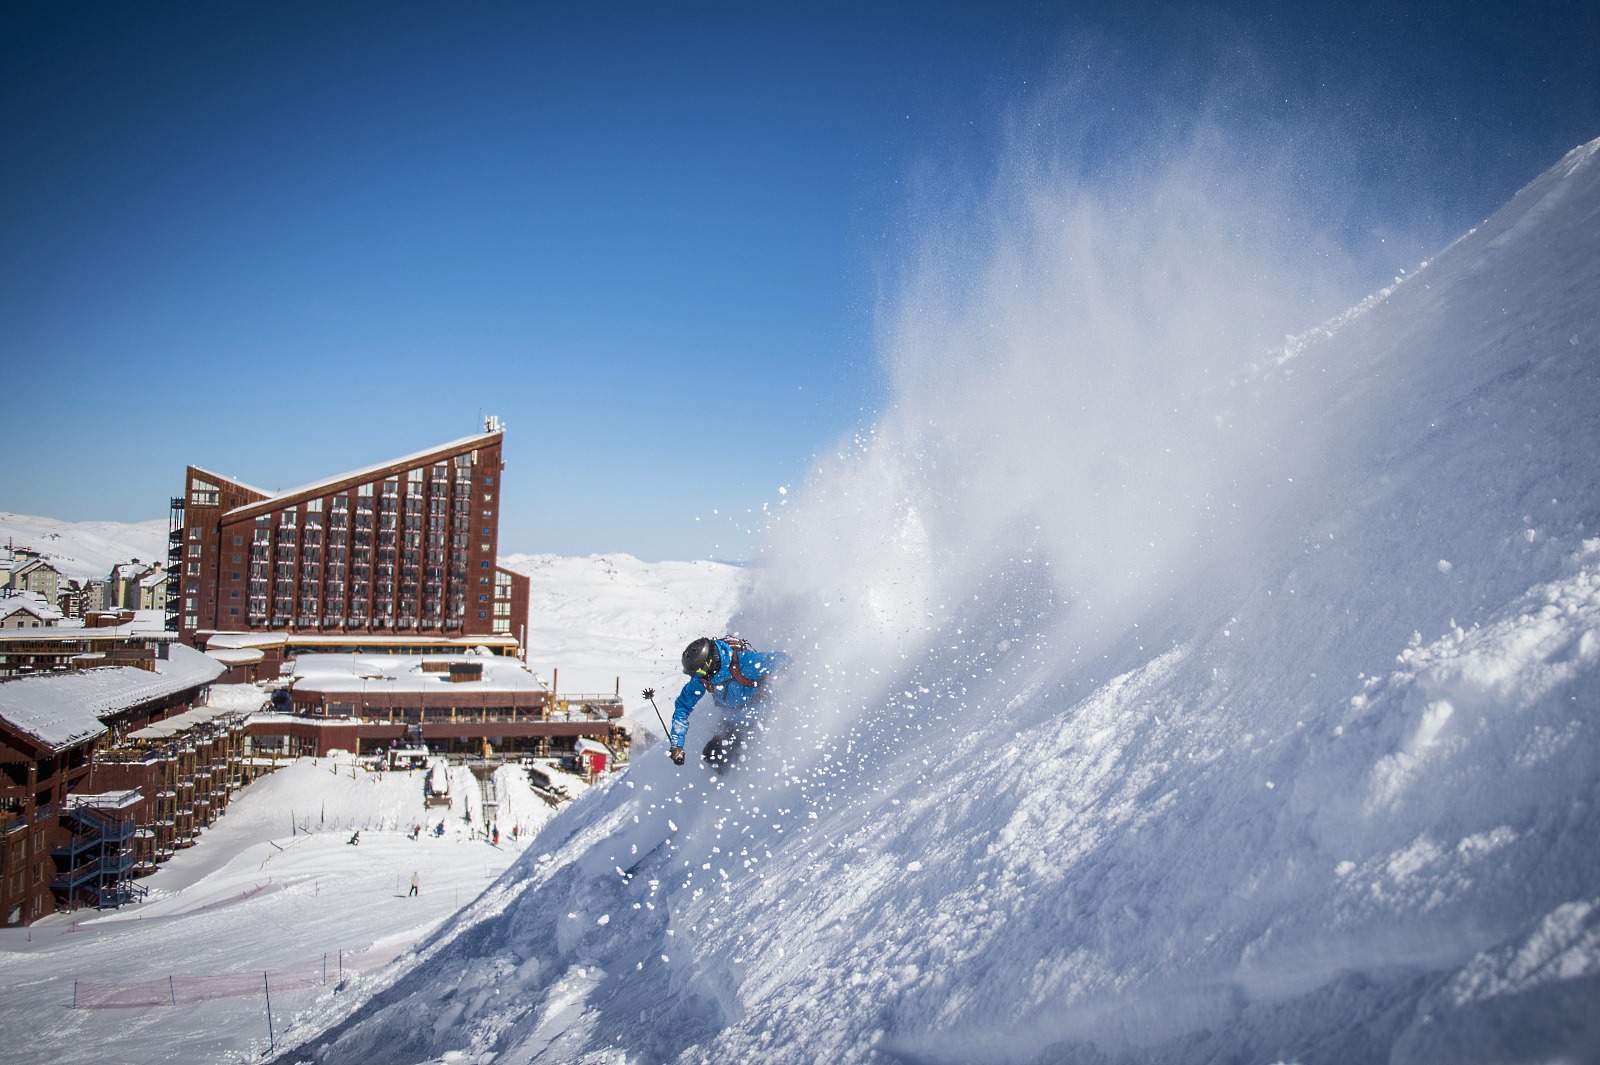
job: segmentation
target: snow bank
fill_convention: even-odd
[[[1293,341],[1292,358],[1260,355],[1277,310],[1302,304],[1240,205],[1181,163],[1101,203],[1048,175],[996,208],[989,245],[914,284],[892,345],[897,405],[856,447],[821,465],[774,535],[767,569],[735,625],[797,654],[749,763],[727,779],[650,757],[546,827],[521,861],[360,1009],[327,1009],[322,1034],[282,1060],[554,1060],[1060,1062],[1589,1060],[1600,1054],[1597,912],[1600,659],[1600,479],[1600,328],[1600,141],[1575,151],[1480,228],[1361,308]],[[713,726],[698,714],[691,749]]]

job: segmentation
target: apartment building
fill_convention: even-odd
[[[496,635],[522,640],[528,603],[529,579],[497,566],[503,431],[492,417],[480,433],[380,464],[320,480],[286,492],[270,493],[195,466],[187,468],[185,495],[172,501],[167,609],[168,627],[197,648],[218,633],[263,632],[469,636]]]
[[[117,905],[130,898],[128,880],[137,869],[142,844],[154,859],[164,816],[178,826],[167,838],[177,841],[192,838],[192,826],[206,824],[220,806],[216,788],[237,786],[233,776],[219,777],[214,763],[240,751],[243,724],[230,720],[226,729],[186,726],[180,745],[192,753],[174,771],[152,759],[129,757],[122,766],[99,767],[99,756],[173,730],[223,671],[223,665],[170,639],[144,647],[113,647],[109,654],[72,648],[74,670],[21,676],[0,683],[0,926],[27,924],[57,909],[86,905]],[[119,651],[138,659],[110,665]],[[202,709],[190,716],[212,718],[218,715]]]

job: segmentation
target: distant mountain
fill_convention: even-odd
[[[163,518],[134,523],[102,521],[69,522],[43,517],[0,512],[0,550],[11,548],[29,548],[39,552],[65,576],[77,579],[105,579],[116,564],[133,561],[166,563],[169,521]]]
[[[501,557],[501,565],[530,577],[530,603],[526,631],[515,634],[525,643],[529,663],[542,673],[547,666],[560,667],[559,686],[562,691],[606,692],[620,686],[631,718],[648,724],[650,732],[660,733],[653,711],[639,696],[644,687],[667,687],[681,681],[679,656],[684,645],[698,636],[723,634],[748,584],[750,572],[741,567],[706,561],[646,563],[625,553],[568,558],[545,554],[519,554]]]

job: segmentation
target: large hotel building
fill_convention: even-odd
[[[262,632],[358,637],[367,644],[383,637],[432,637],[455,643],[466,637],[489,637],[498,648],[523,641],[529,594],[528,578],[497,566],[503,431],[491,417],[484,432],[385,463],[321,480],[286,492],[271,493],[193,466],[188,467],[184,496],[173,499],[170,544],[168,624],[184,642],[203,648],[216,634]]]

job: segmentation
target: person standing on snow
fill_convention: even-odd
[[[712,638],[702,637],[689,644],[681,657],[683,672],[690,677],[677,698],[671,724],[669,755],[677,765],[685,764],[684,748],[690,715],[702,697],[709,691],[725,716],[717,734],[704,746],[703,758],[720,770],[736,758],[750,724],[750,714],[765,692],[769,678],[787,659],[782,653],[754,651],[743,641],[733,637]]]

